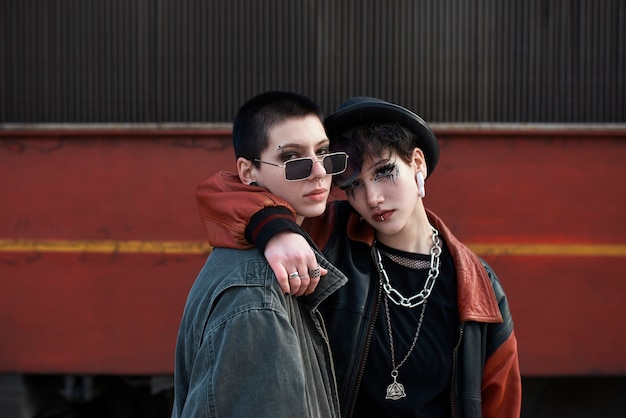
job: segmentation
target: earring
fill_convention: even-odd
[[[418,189],[418,194],[421,198],[425,198],[425,193],[424,176],[422,172],[418,171],[416,174],[416,178]]]

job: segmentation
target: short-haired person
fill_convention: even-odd
[[[316,250],[317,262],[310,270],[290,271],[291,275],[318,278],[322,266],[327,273],[323,282],[304,299],[284,294],[266,260],[257,249],[228,249],[217,246],[211,253],[190,290],[179,329],[175,360],[175,390],[172,417],[339,417],[339,402],[332,361],[322,318],[317,310],[319,305],[348,280]],[[331,176],[346,170],[346,153],[329,153],[329,142],[324,129],[321,108],[307,97],[292,92],[270,91],[253,97],[240,108],[233,122],[233,140],[238,174],[227,180],[242,184],[254,191],[271,192],[289,204],[289,208],[276,216],[296,221],[295,230],[305,217],[318,216],[325,210],[331,184]],[[222,205],[235,213],[243,202],[239,197],[212,202],[202,183],[196,191],[202,221],[208,228],[216,220],[209,207],[215,204]]]
[[[442,220],[424,207],[425,179],[433,173],[438,162],[439,148],[435,135],[421,118],[406,108],[373,97],[355,97],[343,103],[325,122],[332,152],[346,152],[349,157],[347,170],[333,178],[333,183],[346,191],[347,201],[330,202],[324,216],[307,220],[302,226],[310,232],[328,259],[349,278],[349,282],[319,306],[326,323],[337,372],[343,417],[519,417],[521,408],[521,382],[513,323],[504,291],[492,269],[456,238]],[[306,245],[299,252],[295,242],[305,241],[272,220],[273,215],[289,207],[289,203],[269,193],[259,195],[248,193],[247,203],[234,214],[223,211],[216,215],[209,242],[229,246],[238,245],[224,228],[227,224],[243,235],[242,225],[247,225],[246,236],[266,254],[271,254],[277,277],[284,277],[286,271],[307,269],[315,263]],[[228,189],[217,176],[209,186],[215,199],[231,195]]]

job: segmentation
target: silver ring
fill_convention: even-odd
[[[289,274],[289,279],[294,279],[299,277],[299,273],[296,271]]]
[[[317,267],[308,271],[309,274],[311,279],[316,279],[320,278],[321,274],[321,269],[319,265]]]
[[[305,274],[298,277],[301,279],[303,279],[309,276],[308,272],[307,274],[306,272]]]

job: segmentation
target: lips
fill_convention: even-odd
[[[322,201],[327,198],[328,190],[326,189],[316,189],[306,194],[305,197],[316,201]]]
[[[387,211],[378,211],[373,214],[371,218],[374,222],[382,222],[388,219],[393,215],[393,211],[389,210]]]

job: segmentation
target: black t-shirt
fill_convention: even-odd
[[[393,382],[389,335],[384,301],[381,299],[363,377],[358,395],[354,417],[448,417],[451,413],[450,391],[453,349],[458,339],[459,322],[456,275],[452,259],[442,239],[442,253],[440,261],[440,274],[425,307],[424,318],[416,344],[408,359],[398,370],[397,382],[404,386],[406,396],[398,400],[386,399],[387,387]],[[424,255],[402,252],[377,243],[391,286],[407,298],[417,294],[423,289],[429,271],[428,267],[417,269],[406,267],[392,260],[389,256],[408,260],[430,264],[430,255]],[[399,306],[387,299],[393,335],[396,367],[404,359],[412,344],[419,321],[422,305],[412,308]],[[388,298],[381,289],[382,298]]]

